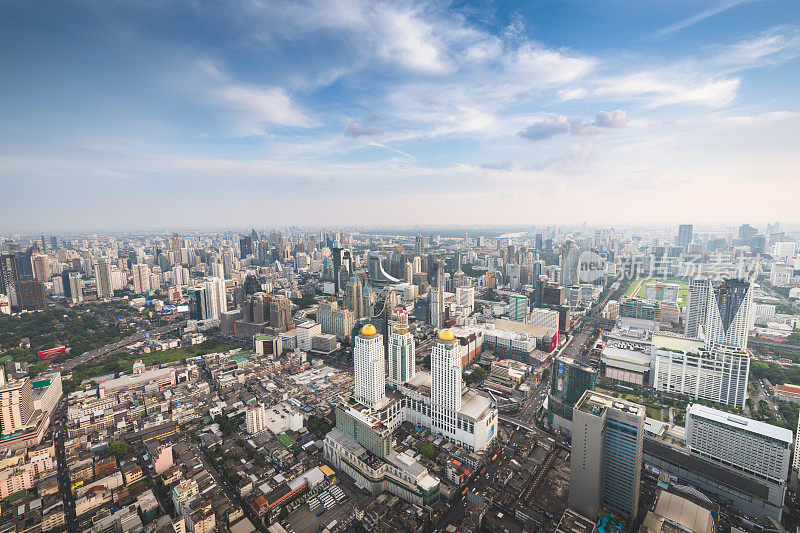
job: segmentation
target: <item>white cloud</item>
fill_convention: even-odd
[[[282,87],[264,87],[240,82],[222,72],[218,66],[209,60],[200,60],[199,65],[202,76],[191,84],[197,83],[203,99],[208,105],[222,109],[226,112],[226,119],[232,126],[234,135],[246,136],[266,134],[270,126],[309,127],[313,124],[311,120],[295,103],[291,97]]]
[[[565,116],[560,116],[555,119],[549,119],[531,124],[524,130],[518,132],[517,135],[524,138],[532,140],[542,140],[549,139],[557,135],[569,133],[571,129],[570,120]]]
[[[622,128],[628,124],[628,119],[626,111],[618,109],[612,112],[602,111],[597,114],[593,122],[586,122],[579,118],[573,117],[560,116],[555,119],[546,119],[532,124],[525,129],[517,133],[518,136],[535,141],[549,139],[561,134],[569,134],[573,136],[586,136],[600,133],[603,129],[616,128]]]
[[[800,57],[800,31],[799,27],[783,26],[771,28],[752,38],[747,39],[719,48],[719,52],[711,58],[710,63],[735,70],[740,70],[746,68],[760,67],[785,62]]]
[[[737,6],[755,1],[756,0],[718,0],[714,5],[692,16],[682,20],[659,31],[658,35],[664,35],[681,30],[703,21],[709,18],[717,15]]]
[[[661,70],[640,71],[618,76],[598,79],[592,93],[596,98],[618,100],[625,99],[638,102],[648,109],[669,105],[683,104],[713,107],[720,107],[730,104],[735,99],[741,79],[724,77],[718,78],[703,76],[698,73],[682,71],[680,67],[669,67]]]

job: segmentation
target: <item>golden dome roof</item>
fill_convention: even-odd
[[[362,335],[367,336],[371,336],[376,334],[377,332],[375,327],[371,324],[367,324],[362,328],[361,333]]]
[[[441,330],[438,335],[439,340],[447,341],[452,340],[455,338],[453,333],[449,330]]]

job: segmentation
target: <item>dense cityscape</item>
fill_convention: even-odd
[[[281,230],[173,233],[8,235],[0,259],[0,347],[4,368],[0,390],[3,520],[7,531],[157,531],[161,532],[344,531],[761,531],[795,527],[799,452],[796,439],[800,398],[800,267],[799,232],[775,224],[698,232],[691,224],[653,229],[548,226],[515,232],[482,229],[433,231],[425,235],[409,230]]]
[[[800,0],[0,0],[0,533],[800,533]]]

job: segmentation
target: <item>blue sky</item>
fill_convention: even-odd
[[[0,7],[0,173],[7,230],[29,230],[269,226],[287,224],[532,224],[586,221],[597,223],[711,223],[797,221],[800,192],[800,5],[794,0],[731,0],[456,2],[309,1],[305,2],[98,1],[6,1]]]

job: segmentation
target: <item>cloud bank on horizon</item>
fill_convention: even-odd
[[[9,229],[223,226],[284,224],[537,223],[581,220],[619,222],[729,222],[744,216],[753,222],[797,217],[800,120],[800,8],[794,0],[710,0],[668,3],[567,1],[499,6],[493,2],[379,1],[238,1],[226,4],[185,1],[129,3],[72,0],[58,3],[11,1],[0,6],[1,71],[0,174]]]

